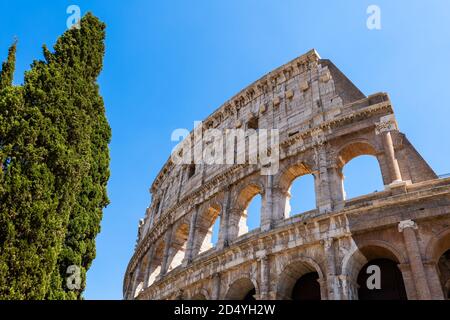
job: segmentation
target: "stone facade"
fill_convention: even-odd
[[[261,166],[256,164],[216,165],[175,165],[170,158],[151,186],[152,202],[139,226],[137,246],[126,272],[124,282],[124,299],[242,299],[250,294],[257,299],[292,299],[302,277],[313,273],[319,285],[321,299],[359,299],[359,274],[368,262],[383,258],[396,263],[408,299],[447,299],[450,285],[450,179],[439,179],[397,126],[391,103],[387,94],[379,93],[367,97],[328,60],[323,59],[313,50],[262,77],[228,101],[205,120],[202,129],[214,128],[221,129],[241,127],[257,124],[257,128],[276,128],[280,130],[280,166],[277,174],[261,175]],[[377,159],[385,186],[384,190],[352,199],[346,199],[343,184],[342,168],[351,160],[362,155],[371,155]],[[294,178],[311,173],[315,179],[316,210],[288,217],[289,190]],[[252,198],[259,194],[262,198],[260,228],[246,233],[246,209]],[[211,246],[212,225],[220,218],[219,240],[216,246]]]

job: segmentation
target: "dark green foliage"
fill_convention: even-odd
[[[0,89],[2,89],[12,85],[13,77],[15,69],[15,56],[17,45],[17,41],[15,41],[13,45],[9,48],[7,60],[2,64],[2,69],[0,75]]]
[[[101,70],[104,52],[104,24],[88,13],[81,21],[81,28],[68,30],[57,40],[52,53],[44,46],[45,61],[35,61],[30,71],[26,72],[23,86],[11,86],[14,64],[15,44],[11,47],[7,62],[3,64],[0,93],[0,160],[2,167],[0,174],[0,299],[80,299],[85,286],[85,274],[95,257],[95,237],[99,232],[103,209],[108,203],[106,187],[109,176],[109,156],[108,145],[111,134],[96,80]],[[67,269],[71,264],[81,268],[82,284],[80,290],[69,290],[66,285]]]

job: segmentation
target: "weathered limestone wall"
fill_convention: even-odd
[[[258,299],[289,299],[296,279],[311,271],[318,273],[322,299],[357,299],[356,278],[363,265],[372,258],[388,258],[398,263],[409,299],[443,299],[444,295],[437,266],[439,258],[450,245],[450,180],[440,180],[398,128],[388,95],[381,93],[366,97],[328,60],[321,59],[314,50],[273,71],[242,91],[208,117],[200,130],[210,129],[246,128],[257,123],[257,128],[280,129],[280,169],[273,175],[261,175],[261,165],[238,164],[229,165],[176,165],[169,159],[152,185],[152,202],[139,229],[137,247],[127,269],[124,282],[124,297],[143,299],[240,299],[253,288]],[[342,170],[346,163],[361,155],[371,155],[377,159],[386,190],[354,199],[345,199]],[[287,218],[290,185],[294,179],[305,174],[314,175],[317,207],[314,211]],[[246,234],[246,208],[251,199],[258,194],[262,197],[260,228]],[[211,229],[216,219],[220,219],[219,241],[216,247],[211,247]]]

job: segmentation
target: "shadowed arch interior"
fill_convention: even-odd
[[[293,215],[308,211],[316,208],[316,198],[315,177],[312,173],[312,170],[304,163],[299,163],[290,167],[281,175],[279,183],[280,188],[282,191],[282,197],[284,197],[280,205],[282,206],[280,209],[285,219]]]
[[[397,263],[390,259],[382,258],[370,260],[366,265],[365,264],[359,273],[357,280],[358,286],[358,296],[359,300],[406,300],[407,297],[402,275],[397,265]],[[379,287],[373,287],[375,281],[378,281]],[[375,271],[368,268],[372,266],[377,266]],[[379,280],[374,280],[374,277],[379,277]]]
[[[186,222],[182,222],[175,230],[175,234],[174,232],[172,242],[171,244],[172,248],[172,252],[169,258],[169,263],[168,272],[169,272],[178,266],[181,265],[186,253],[187,242],[189,235],[189,224]]]
[[[233,282],[230,286],[226,295],[225,299],[228,300],[254,300],[254,295],[256,294],[256,290],[254,285],[252,281],[248,278],[242,278]]]
[[[240,236],[246,233],[250,230],[258,227],[260,223],[261,212],[262,206],[262,196],[263,192],[262,187],[256,184],[250,184],[240,191],[239,195],[236,202],[238,209],[240,215],[238,221],[238,231],[237,236]]]
[[[298,261],[291,263],[286,267],[283,270],[280,275],[278,284],[277,293],[277,298],[281,300],[290,300],[294,298],[302,298],[307,296],[307,293],[303,294],[304,285],[308,286],[314,290],[319,289],[319,298],[320,296],[320,286],[316,279],[322,278],[322,273],[318,267],[319,266],[313,266],[311,262],[309,262],[302,260],[298,260]],[[311,285],[311,277],[317,282],[318,287]],[[300,281],[302,277],[309,274],[312,274],[304,278]],[[316,296],[317,291],[315,291],[313,295]]]
[[[195,244],[194,245],[195,250],[194,254],[201,253],[206,251],[214,247],[213,238],[214,225],[219,221],[220,217],[221,207],[217,204],[212,204],[205,210],[201,213],[197,219],[196,224]],[[214,237],[217,238],[217,235]]]

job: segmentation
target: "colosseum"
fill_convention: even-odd
[[[320,58],[314,49],[265,75],[229,100],[202,122],[199,130],[242,128],[256,130],[279,129],[279,166],[277,172],[262,174],[264,163],[203,164],[176,164],[170,156],[151,186],[152,202],[139,224],[137,246],[125,273],[123,292],[125,299],[178,300],[278,300],[322,299],[327,300],[382,299],[450,299],[450,178],[437,175],[398,128],[389,96],[385,92],[366,96],[329,60]],[[383,190],[347,200],[343,184],[343,168],[350,160],[363,155],[373,156],[378,163],[384,186]],[[301,213],[290,213],[290,188],[293,180],[304,175],[313,175],[316,209]],[[261,196],[260,228],[248,232],[247,227],[247,207],[256,194]],[[369,268],[377,266],[381,276],[379,287],[368,288]],[[217,243],[211,243],[212,226],[220,221]]]

